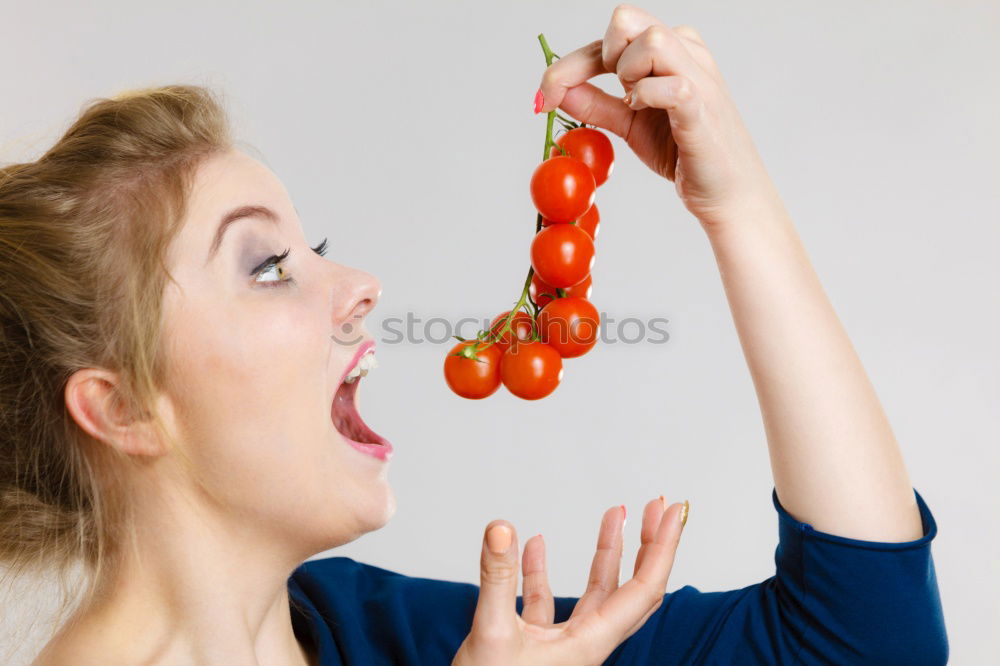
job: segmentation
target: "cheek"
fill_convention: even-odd
[[[178,361],[185,369],[179,397],[185,414],[183,428],[202,469],[232,492],[241,493],[240,488],[262,489],[303,481],[318,464],[316,457],[327,430],[323,417],[328,383],[328,350],[322,346],[325,337],[317,324],[318,314],[301,312],[292,307],[272,308],[265,314],[242,320],[232,314],[209,325],[190,328],[178,348],[184,356]]]
[[[307,313],[291,307],[273,307],[253,314],[230,312],[201,328],[197,334],[189,335],[181,349],[185,351],[185,360],[198,375],[195,382],[201,385],[202,391],[211,394],[211,400],[230,403],[233,409],[271,404],[282,399],[283,395],[300,391],[323,376],[324,351],[321,347],[322,334],[316,330],[315,316],[310,320]]]

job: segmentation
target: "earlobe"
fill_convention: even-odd
[[[98,368],[86,368],[75,372],[66,383],[64,398],[68,411],[79,427],[96,440],[106,444],[128,455],[158,455],[161,451],[157,443],[149,437],[145,423],[134,418],[119,397],[120,380],[116,373]]]

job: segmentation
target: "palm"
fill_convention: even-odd
[[[554,623],[555,611],[554,599],[548,585],[543,542],[540,536],[527,540],[522,561],[518,563],[515,534],[507,556],[498,559],[491,556],[484,537],[481,587],[471,631],[455,655],[453,666],[571,665],[601,663],[620,643],[639,629],[661,604],[682,528],[681,505],[670,505],[675,510],[667,511],[663,497],[649,501],[644,511],[640,547],[631,579],[619,586],[624,518],[623,507],[613,507],[604,514],[586,592],[577,602],[569,618],[565,622]],[[518,568],[523,571],[523,607],[520,615],[515,612]]]
[[[661,109],[647,108],[636,112],[625,140],[628,145],[644,164],[659,175],[673,182],[678,158],[678,150],[671,131],[668,112]]]

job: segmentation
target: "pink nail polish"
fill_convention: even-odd
[[[539,88],[536,93],[534,100],[534,113],[536,114],[540,112],[544,104],[544,98],[541,89]]]

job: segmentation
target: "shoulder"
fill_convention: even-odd
[[[436,591],[447,590],[465,592],[478,590],[478,586],[468,583],[408,575],[397,571],[358,561],[350,557],[336,556],[306,561],[296,568],[291,577],[299,583],[314,584],[323,584],[332,580],[342,583],[371,584],[389,585],[405,587],[433,587]]]
[[[419,607],[427,603],[447,601],[440,609],[451,609],[459,615],[473,613],[478,595],[478,586],[468,583],[407,575],[397,571],[358,561],[348,557],[339,556],[310,560],[303,563],[292,573],[290,580],[295,584],[315,603],[331,602],[359,607],[384,610],[387,606],[398,609]]]
[[[302,601],[316,619],[313,630],[328,633],[339,649],[356,657],[359,663],[368,663],[374,651],[395,663],[448,663],[471,628],[478,597],[478,586],[466,583],[406,575],[400,572],[354,560],[348,557],[330,557],[305,562],[294,571],[289,580],[289,588],[294,601]]]
[[[144,663],[148,664],[161,663],[159,659],[155,661],[148,645],[128,639],[125,631],[108,630],[108,624],[100,621],[93,621],[86,617],[74,617],[61,626],[42,647],[31,662],[31,666],[103,666],[110,664]]]

